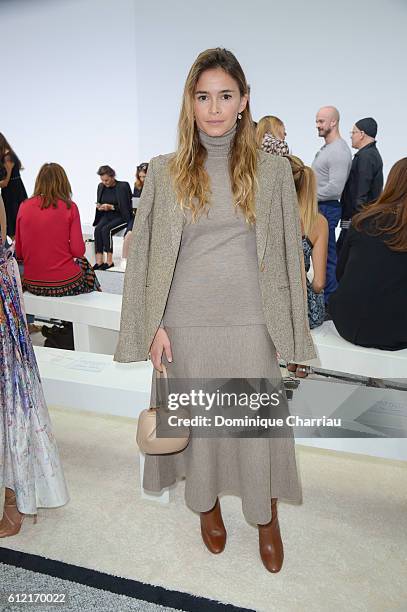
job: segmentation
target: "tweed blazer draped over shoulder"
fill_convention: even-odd
[[[302,260],[302,242],[297,199],[290,165],[287,159],[259,151],[258,170],[258,187],[256,195],[256,239],[260,286],[265,319],[268,330],[277,350],[284,360],[300,362],[316,357],[308,323],[307,304],[303,289],[301,272]],[[132,242],[125,277],[119,343],[114,357],[115,361],[126,362],[148,360],[150,346],[163,316],[175,268],[183,230],[184,216],[177,202],[168,167],[171,154],[153,158],[150,163],[134,224]]]

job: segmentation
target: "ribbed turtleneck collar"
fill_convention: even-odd
[[[230,130],[221,136],[210,136],[203,131],[199,129],[199,137],[202,144],[207,151],[209,157],[227,157],[229,153],[233,139],[235,135],[236,131],[236,124]]]

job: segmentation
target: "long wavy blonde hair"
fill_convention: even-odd
[[[243,71],[237,59],[230,51],[220,48],[213,48],[200,53],[189,72],[185,85],[178,127],[178,145],[176,153],[170,163],[170,170],[176,194],[181,210],[191,210],[193,223],[210,206],[210,180],[204,166],[207,153],[200,141],[194,114],[194,99],[197,81],[205,70],[220,68],[233,78],[238,86],[241,97],[248,94],[248,85]],[[232,192],[235,206],[241,209],[247,222],[251,224],[255,222],[255,198],[257,162],[257,155],[254,126],[248,102],[241,114],[242,118],[237,121],[236,133],[232,144],[229,163]]]
[[[284,133],[284,124],[281,119],[275,116],[269,116],[269,115],[261,118],[258,123],[256,129],[256,140],[258,147],[261,147],[265,134],[269,133],[276,138],[281,139],[281,134]]]
[[[293,155],[286,156],[290,162],[297,194],[300,212],[300,216],[303,226],[304,234],[309,235],[319,216],[317,196],[317,185],[315,173],[310,167],[305,165],[301,159]]]

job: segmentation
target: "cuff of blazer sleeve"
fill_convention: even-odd
[[[295,347],[294,354],[294,358],[292,361],[296,363],[300,363],[303,361],[307,361],[315,359],[318,357],[312,337],[309,331],[306,335],[306,339],[304,343],[300,343],[303,345],[300,347]]]

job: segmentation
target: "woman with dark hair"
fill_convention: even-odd
[[[150,354],[154,369],[151,401],[154,406],[157,374],[165,364],[169,379],[198,380],[256,378],[282,382],[276,351],[286,360],[299,362],[316,357],[308,325],[300,225],[297,199],[289,162],[285,158],[269,155],[257,149],[249,105],[247,80],[239,63],[230,51],[218,48],[205,51],[198,56],[187,77],[180,114],[178,147],[175,154],[156,156],[151,161],[136,217],[125,279],[120,337],[115,359],[124,362],[146,360]],[[179,478],[186,477],[185,496],[187,505],[200,515],[201,534],[205,545],[214,554],[222,552],[226,543],[226,530],[222,519],[219,494],[232,491],[241,497],[244,517],[258,526],[259,548],[262,561],[268,571],[279,572],[283,562],[283,549],[277,517],[277,498],[299,502],[301,497],[292,436],[268,438],[249,431],[250,437],[195,437],[193,431],[187,448],[176,454],[146,456],[143,485],[147,490],[158,491],[173,484]],[[286,406],[285,394],[281,389],[281,403]]]
[[[25,318],[18,269],[11,250],[6,250],[4,246],[6,234],[6,217],[1,196],[0,197],[0,407],[0,488],[5,487],[5,499],[2,519],[0,523],[0,538],[16,535],[20,531],[22,523],[26,515],[36,515],[39,507],[55,508],[66,504],[69,499],[59,455],[42,389],[37,365]]]
[[[398,350],[407,349],[407,158],[403,158],[394,164],[390,171],[383,192],[375,202],[364,206],[361,212],[354,216],[340,255],[337,268],[338,289],[330,296],[329,309],[336,328],[341,336],[353,344],[386,350]]]
[[[113,260],[113,235],[119,231],[127,227],[132,215],[132,195],[130,187],[126,181],[117,181],[115,172],[108,164],[100,167],[97,173],[101,180],[97,190],[97,199],[95,219],[93,225],[95,228],[94,232],[95,244],[96,263],[93,268],[103,270],[111,269],[114,265]],[[104,253],[106,253],[106,262],[104,262]]]
[[[20,175],[22,168],[21,162],[2,133],[0,133],[0,164],[5,168],[5,175],[0,180],[1,195],[3,199],[6,212],[7,224],[7,229],[10,236],[14,238],[16,227],[16,223],[17,215],[21,202],[27,198],[27,194]]]

